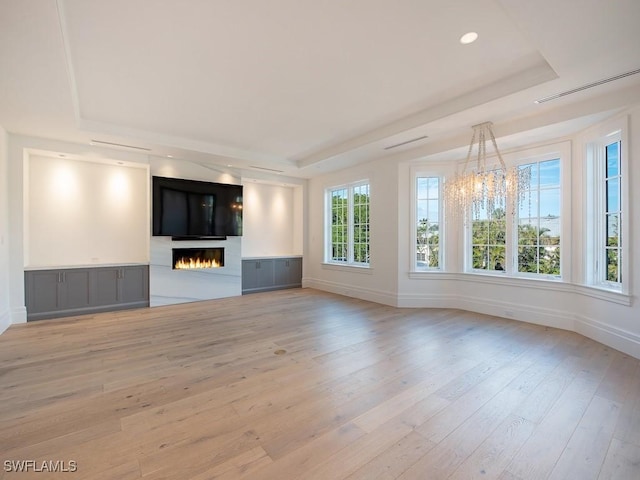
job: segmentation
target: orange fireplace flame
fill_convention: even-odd
[[[220,263],[216,259],[210,260],[195,258],[190,258],[182,257],[176,261],[174,268],[177,269],[198,269],[213,268],[217,268],[221,267]]]

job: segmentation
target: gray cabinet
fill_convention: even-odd
[[[260,264],[259,260],[242,260],[242,292],[254,290],[260,287],[260,284],[258,274],[258,269],[260,268]]]
[[[148,268],[145,264],[140,266],[112,267],[95,268],[94,291],[94,304],[99,305],[127,304],[148,301],[149,297],[148,290]]]
[[[77,268],[50,270],[34,270],[25,272],[25,299],[28,321],[35,320],[130,308],[144,307],[149,305],[149,277],[147,265],[131,265],[133,266]]]
[[[243,294],[256,292],[290,288],[301,287],[302,281],[302,257],[272,258],[268,258],[250,259],[246,259],[242,261],[242,290]]]
[[[301,285],[302,271],[302,258],[279,258],[274,260],[274,278],[275,284],[283,287],[297,287]]]
[[[148,282],[149,274],[147,265],[142,266],[129,266],[121,269],[121,273],[118,283],[119,302],[127,304],[136,303],[146,303],[148,307],[149,299],[149,293]]]
[[[62,295],[61,301],[61,305],[68,309],[79,309],[91,307],[90,279],[91,273],[89,269],[70,269],[61,272],[61,281],[59,284]]]
[[[96,305],[110,305],[119,303],[119,281],[120,268],[113,267],[107,267],[96,269],[94,281],[94,300]]]
[[[61,272],[57,271],[31,271],[25,273],[25,293],[27,301],[27,307],[28,311],[39,312],[55,311],[61,308],[61,291],[63,287],[61,284]]]

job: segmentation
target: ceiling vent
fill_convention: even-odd
[[[103,141],[92,139],[89,144],[94,144],[110,146],[115,147],[125,148],[143,151],[151,151],[151,149],[150,148],[134,146],[129,145]]]
[[[538,104],[547,102],[553,100],[601,85],[624,78],[640,73],[640,68],[632,71],[624,73],[605,79],[598,81],[585,85],[563,92],[552,95],[537,100],[536,99],[534,103]]]
[[[399,143],[384,147],[384,150],[388,150],[392,149],[412,143],[428,138],[427,134],[422,136],[407,140]]]
[[[259,170],[272,172],[277,173],[283,173],[283,170],[274,169],[265,167],[255,166],[251,166],[248,168]]]

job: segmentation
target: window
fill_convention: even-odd
[[[330,223],[327,230],[328,234],[326,260],[331,263],[366,266],[370,264],[370,188],[368,182],[361,182],[354,184],[332,188],[327,191],[328,207],[330,214]]]
[[[441,269],[441,251],[440,247],[441,237],[441,215],[440,190],[441,182],[439,177],[415,176],[415,223],[414,227],[415,239],[415,269]]]
[[[518,168],[519,178],[531,178],[525,189],[519,189],[513,198],[496,198],[491,207],[488,201],[479,211],[469,212],[469,222],[467,226],[466,263],[468,271],[516,276],[556,279],[561,276],[561,242],[566,221],[563,214],[564,205],[568,205],[568,192],[563,186],[564,179],[570,176],[561,172],[566,164],[562,159],[570,157],[570,147],[568,143],[557,144],[558,152],[549,152],[544,146],[509,155],[509,164]]]
[[[588,259],[587,272],[591,284],[605,288],[622,291],[625,276],[624,259],[624,195],[625,175],[624,148],[621,129],[608,134],[587,145],[587,176],[588,182],[586,192],[588,238],[587,239],[587,255]]]
[[[529,169],[531,177],[530,188],[520,193],[522,201],[518,208],[517,239],[518,250],[517,255],[517,272],[522,273],[544,274],[559,276],[560,272],[561,206],[560,159],[554,159],[519,166],[520,170]]]
[[[331,253],[330,257],[331,261],[342,262],[346,262],[348,258],[348,219],[349,215],[348,190],[344,188],[331,191],[331,214],[332,218],[331,225]]]
[[[475,215],[472,223],[471,230],[472,268],[477,270],[504,271],[506,266],[506,213],[504,208],[498,207],[489,212],[486,208],[480,209],[479,213]],[[504,200],[497,202],[504,204]]]
[[[605,156],[603,164],[604,170],[604,193],[603,218],[605,234],[603,240],[603,252],[604,260],[603,265],[607,265],[602,274],[604,281],[616,284],[622,284],[622,277],[621,260],[622,256],[621,247],[621,207],[620,203],[621,192],[620,152],[621,144],[619,140],[605,146]]]

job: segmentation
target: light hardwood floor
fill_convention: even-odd
[[[38,322],[11,327],[0,338],[0,450],[3,478],[162,479],[323,479],[561,479],[640,479],[640,361],[577,334],[469,312],[440,309],[399,309],[306,289],[297,289],[190,304]],[[33,460],[39,470],[48,461],[77,462],[77,472],[56,474],[5,472],[19,460]]]

